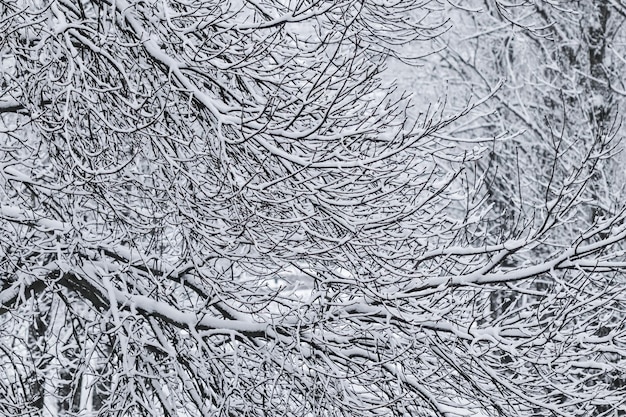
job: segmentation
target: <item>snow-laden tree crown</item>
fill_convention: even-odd
[[[624,176],[619,151],[626,56],[625,7],[620,1],[382,0],[319,1],[315,0],[0,0],[0,414],[4,416],[302,417],[333,416],[626,416],[626,285]]]

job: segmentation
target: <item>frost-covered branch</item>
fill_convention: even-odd
[[[44,4],[23,0],[0,5],[0,224],[0,386],[2,415],[205,416],[500,416],[607,415],[623,406],[626,341],[624,290],[626,211],[614,187],[621,129],[610,103],[617,98],[619,61],[607,57],[620,43],[601,43],[616,24],[609,3],[580,11],[551,2],[514,5],[489,0],[479,9],[466,2],[414,0],[400,2],[148,1],[54,1]],[[412,101],[385,83],[388,65],[418,63],[419,93]],[[586,42],[584,59],[568,53],[577,36]]]

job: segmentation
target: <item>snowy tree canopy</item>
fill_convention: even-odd
[[[619,79],[626,55],[622,23],[626,7],[609,0],[515,2],[419,0],[388,1],[48,0],[0,1],[0,414],[8,416],[385,416],[625,416],[626,290],[625,268],[626,208],[621,192],[619,103],[624,94]],[[412,97],[387,82],[397,69],[417,74]]]

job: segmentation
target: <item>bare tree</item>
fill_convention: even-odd
[[[578,170],[578,179],[586,182],[585,190],[581,190],[578,214],[571,214],[572,221],[551,232],[556,246],[559,240],[570,241],[584,230],[592,229],[621,210],[623,198],[623,176],[619,166],[621,158],[603,157],[619,152],[618,142],[623,132],[618,112],[624,97],[621,78],[624,60],[623,10],[615,2],[597,1],[513,3],[485,1],[481,2],[463,2],[458,5],[480,7],[481,13],[459,13],[452,18],[457,29],[445,39],[448,47],[437,64],[454,74],[449,77],[459,91],[483,91],[499,81],[504,83],[482,116],[456,128],[466,136],[493,138],[489,151],[479,165],[487,198],[494,207],[487,230],[494,240],[499,236],[516,237],[543,221],[564,194],[563,184],[575,181],[572,169]],[[562,279],[569,283],[569,278],[537,277],[530,292],[519,291],[508,284],[497,285],[488,291],[492,316],[487,320],[491,325],[501,317],[524,308],[527,303],[536,303]],[[594,327],[598,335],[619,333],[623,325],[623,311],[618,307],[607,315],[590,314],[585,325]],[[520,265],[551,254],[551,250],[542,244],[531,251],[508,258],[509,267]],[[592,391],[595,384],[587,379],[597,372],[584,365],[568,372],[568,379],[578,382],[582,390]],[[612,415],[617,410],[624,412],[624,403],[612,404],[595,398],[585,415]],[[606,368],[601,383],[614,384],[618,393],[624,389],[619,366]],[[606,352],[603,348],[591,351],[591,358],[620,364],[621,355]],[[544,319],[558,321],[562,311],[545,312]],[[594,161],[586,170],[592,174],[582,174],[583,161]],[[592,239],[605,238],[609,232],[604,232]],[[510,355],[505,354],[502,361],[510,362]],[[582,305],[570,311],[582,312]]]
[[[408,101],[396,97],[379,79],[387,55],[398,56],[403,45],[421,45],[430,52],[451,28],[450,12],[475,17],[462,3],[447,11],[438,1],[373,2],[69,1],[21,1],[0,4],[2,84],[0,92],[1,232],[0,412],[5,415],[201,416],[349,416],[576,415],[599,409],[606,414],[623,408],[624,391],[613,376],[624,372],[624,258],[621,244],[626,236],[624,204],[591,219],[580,215],[596,204],[588,198],[616,147],[608,133],[589,146],[578,146],[559,135],[546,159],[556,167],[533,199],[533,213],[505,233],[494,233],[494,209],[486,193],[491,171],[484,168],[485,132],[469,129],[469,139],[458,134],[501,98],[500,84],[491,82],[478,97],[458,101],[454,91],[415,116]],[[489,294],[504,287],[525,303],[510,303],[492,316]]]

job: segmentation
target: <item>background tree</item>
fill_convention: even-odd
[[[620,158],[603,159],[602,154],[617,151],[617,141],[621,134],[621,122],[617,111],[623,99],[621,74],[623,70],[623,9],[617,3],[604,1],[544,2],[509,4],[487,1],[482,2],[463,2],[459,6],[481,8],[481,13],[453,13],[455,29],[445,40],[447,48],[433,64],[450,70],[456,91],[481,92],[504,79],[503,86],[495,95],[484,115],[457,128],[465,136],[493,138],[489,151],[479,166],[485,178],[485,190],[493,207],[489,229],[491,236],[522,236],[527,228],[537,226],[561,199],[563,178],[571,177],[573,167],[582,167],[581,161],[594,159],[592,175],[576,175],[588,184],[581,196],[587,203],[579,206],[577,221],[553,233],[555,246],[559,239],[570,240],[584,229],[591,228],[613,215],[622,206]],[[539,277],[530,292],[520,291],[508,284],[495,286],[488,292],[492,314],[490,324],[530,303],[538,303],[555,284],[554,276]],[[620,329],[623,321],[623,313],[618,306],[611,314],[585,319],[595,327],[598,335],[604,336]],[[594,384],[585,380],[595,371],[583,366],[569,372],[568,378],[589,391]],[[509,257],[506,262],[515,265],[532,262],[532,258],[545,256],[546,246],[539,246],[534,251]],[[591,357],[619,362],[621,356],[610,353],[611,347],[591,351]],[[597,410],[588,414],[613,415],[615,408],[623,411],[624,405],[610,406],[597,399]],[[605,381],[622,391],[621,371],[605,372]],[[557,320],[566,312],[560,310],[544,315],[544,321]],[[503,355],[503,361],[510,361],[510,355]]]
[[[517,204],[513,221],[502,222],[503,209],[486,191],[500,190],[483,158],[486,132],[475,125],[496,117],[492,110],[510,90],[490,81],[480,90],[463,74],[466,91],[450,83],[449,95],[409,116],[411,106],[379,81],[385,57],[400,56],[401,45],[419,45],[427,54],[454,33],[454,15],[463,22],[487,15],[459,4],[446,10],[436,1],[376,2],[327,2],[61,1],[42,3],[25,1],[0,4],[2,67],[1,114],[1,292],[0,411],[6,415],[72,415],[88,412],[100,415],[362,416],[563,415],[618,412],[625,395],[613,376],[623,373],[623,240],[626,236],[623,203],[590,219],[597,179],[614,152],[612,135],[600,134],[592,145],[578,146],[569,133],[556,136],[537,168],[552,167],[537,193],[528,193],[530,177],[519,176],[517,192],[532,195],[532,205]],[[432,55],[423,63],[461,72],[470,67],[451,59],[452,43],[441,55]],[[494,316],[489,293],[510,290],[513,301]],[[513,26],[521,9],[509,8],[490,2]],[[530,32],[540,30],[524,21],[517,26]],[[612,319],[612,326],[601,334],[600,326]],[[431,78],[424,88],[439,90]],[[446,57],[447,68],[433,57]]]

